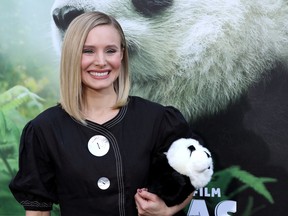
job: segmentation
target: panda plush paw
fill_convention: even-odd
[[[209,182],[213,174],[213,163],[210,151],[206,148],[200,145],[198,141],[190,138],[189,139],[181,138],[181,139],[174,141],[166,153],[164,153],[155,160],[153,164],[148,187],[148,191],[156,194],[165,202],[167,206],[173,206],[181,203],[194,191],[199,188],[206,186]]]

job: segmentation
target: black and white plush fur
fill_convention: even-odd
[[[206,148],[199,144],[198,140],[192,139],[186,139],[182,138],[173,142],[168,151],[160,156],[154,163],[152,168],[152,172],[150,176],[150,181],[148,186],[148,190],[156,194],[163,199],[168,206],[176,205],[181,203],[196,189],[206,186],[209,182],[213,174],[213,163],[210,151]]]

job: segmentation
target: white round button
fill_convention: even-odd
[[[109,188],[110,186],[110,180],[109,179],[105,177],[101,177],[98,181],[97,183],[99,188],[103,190],[105,190]]]
[[[92,137],[91,137],[89,141],[88,142],[88,148],[91,154],[92,154],[99,157],[102,156],[104,156],[109,150],[110,146],[109,142],[107,138],[101,135],[96,135]]]

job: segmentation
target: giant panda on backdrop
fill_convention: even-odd
[[[254,196],[254,207],[261,207],[254,215],[287,215],[286,194],[288,190],[288,166],[286,158],[288,154],[288,12],[287,1],[281,0],[104,0],[55,0],[52,10],[53,21],[52,25],[53,41],[56,48],[60,50],[62,38],[71,20],[86,11],[102,11],[115,17],[123,27],[129,46],[132,81],[132,94],[141,96],[160,103],[174,106],[180,109],[197,133],[201,135],[214,156],[215,164],[215,169],[220,170],[236,164],[256,176],[274,177],[278,182],[266,185],[275,202],[271,204],[259,195]],[[255,192],[248,190],[237,197],[232,198],[237,201],[237,213],[243,211],[247,204],[248,197]]]

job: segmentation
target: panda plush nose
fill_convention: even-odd
[[[86,11],[82,10],[84,9],[80,9],[80,10],[74,7],[70,6],[65,6],[61,8],[57,8],[53,10],[53,19],[55,24],[58,28],[60,30],[64,32],[66,31],[69,25],[72,21],[73,19],[82,14]]]

